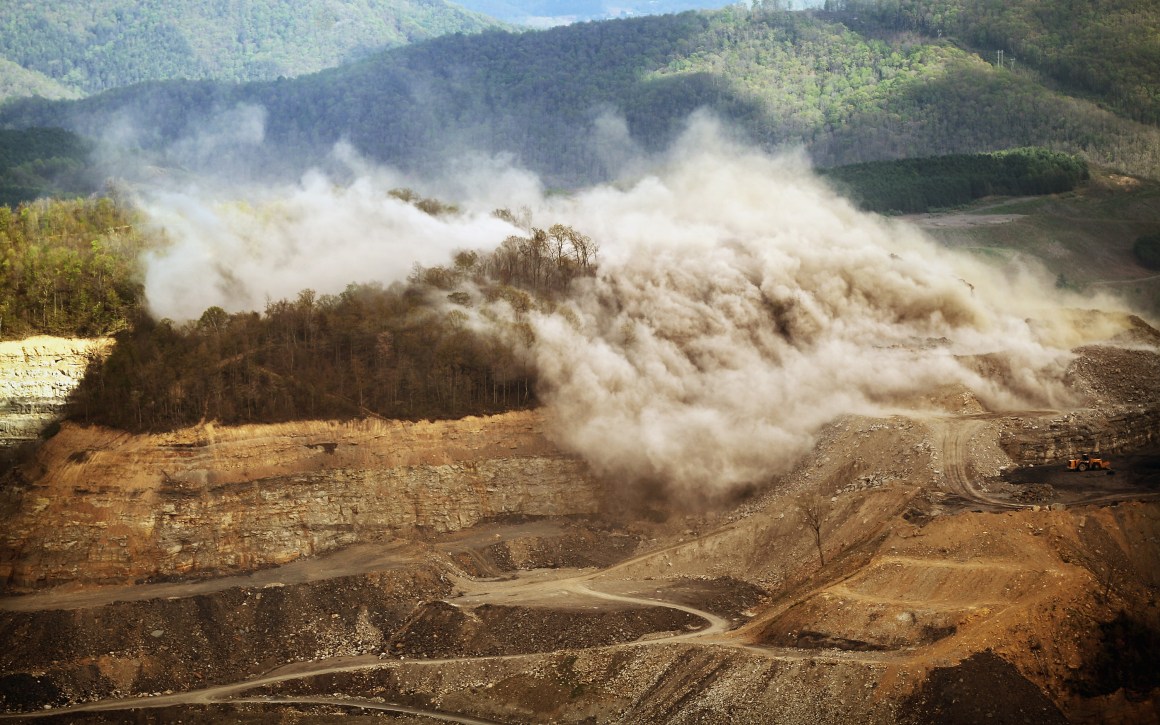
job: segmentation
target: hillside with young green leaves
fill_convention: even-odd
[[[0,58],[0,99],[33,96],[52,99],[80,98],[83,94],[78,91],[69,88],[40,72],[29,70],[7,59]]]
[[[88,200],[40,201],[13,208],[0,205],[0,340],[39,334],[70,336],[99,336],[125,327],[128,317],[139,308],[141,293],[137,258],[146,245],[137,214],[108,198]]]
[[[985,54],[988,60],[1015,69],[1032,68],[1060,85],[1095,97],[1126,117],[1152,124],[1160,123],[1160,4],[1150,0],[865,0],[827,0],[826,8],[897,30],[917,31],[931,37],[948,35]]]
[[[215,170],[228,162],[250,169],[273,166],[297,168],[323,159],[337,141],[347,140],[370,159],[406,169],[442,168],[448,160],[469,151],[508,155],[554,185],[572,186],[610,177],[623,153],[624,133],[609,140],[607,118],[623,118],[628,138],[647,151],[666,147],[695,109],[710,108],[762,147],[803,146],[819,166],[830,166],[878,160],[1036,146],[1065,151],[1139,175],[1160,177],[1160,129],[1115,115],[1092,102],[1048,88],[1028,74],[997,66],[945,39],[919,39],[912,33],[864,35],[825,15],[734,7],[718,11],[582,24],[536,32],[453,35],[384,52],[356,63],[293,80],[237,86],[200,82],[153,84],[115,91],[73,103],[12,102],[0,109],[0,123],[7,127],[63,126],[94,137],[130,119],[143,132],[134,142],[157,149],[207,132],[242,125],[219,117],[240,108],[262,109],[264,144],[235,144],[209,155]]]
[[[339,3],[318,0],[290,3],[280,0],[250,0],[244,3],[170,3],[159,0],[55,0],[51,3],[5,0],[0,17],[0,57],[76,91],[91,93],[150,80],[215,78],[232,82],[298,76],[362,57],[372,52],[449,33],[473,33],[498,22],[442,0],[361,0]],[[0,97],[16,97],[19,88]]]

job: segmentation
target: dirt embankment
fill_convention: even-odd
[[[131,436],[113,431],[67,425],[19,472],[26,483],[6,489],[0,502],[6,526],[0,534],[0,583],[17,590],[69,582],[115,583],[180,576],[202,576],[253,570],[361,542],[463,529],[485,520],[506,515],[541,516],[587,515],[599,511],[601,490],[580,461],[562,456],[543,436],[537,413],[517,413],[493,418],[430,423],[364,421],[344,424],[317,422],[221,429],[209,425],[162,435]]]
[[[382,652],[386,639],[412,616],[417,600],[442,597],[451,592],[451,582],[435,568],[417,566],[407,569],[285,586],[240,587],[186,597],[119,602],[73,610],[6,612],[0,618],[0,631],[10,645],[0,655],[0,699],[4,710],[18,710],[141,693],[188,689],[239,679],[299,660]]]

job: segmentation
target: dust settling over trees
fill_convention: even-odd
[[[973,390],[992,407],[1056,405],[1066,400],[1063,371],[1084,330],[1034,327],[1027,321],[1046,306],[1075,304],[1115,307],[1115,301],[1069,298],[1034,268],[998,268],[938,248],[914,229],[862,213],[819,181],[798,158],[770,158],[726,140],[716,120],[698,115],[670,151],[646,161],[653,170],[623,184],[600,186],[565,197],[534,195],[535,184],[525,184],[526,210],[480,214],[470,198],[456,212],[407,192],[374,195],[366,178],[329,195],[302,192],[326,187],[309,178],[263,208],[162,195],[145,208],[172,242],[145,257],[145,285],[153,314],[192,322],[140,322],[122,337],[114,355],[79,390],[75,411],[84,418],[135,429],[175,427],[209,419],[229,422],[365,415],[416,418],[490,412],[539,402],[546,406],[558,444],[584,458],[599,473],[627,480],[659,481],[690,491],[719,491],[753,483],[793,463],[823,425],[842,413],[880,411],[923,390],[954,382]],[[374,270],[356,253],[369,240],[444,258],[444,264],[412,266],[399,259]],[[254,300],[301,281],[304,269],[333,285],[265,304],[265,315],[247,311]],[[359,236],[320,231],[309,213],[321,200]],[[154,282],[171,275],[176,263],[197,284],[176,290]],[[164,226],[176,209],[196,209],[201,221]],[[475,239],[475,249],[454,249],[446,239]],[[430,224],[400,224],[416,213]],[[328,240],[330,254],[318,255],[319,238]],[[365,279],[366,283],[349,287],[336,280]]]
[[[445,418],[504,411],[535,405],[535,375],[521,350],[533,337],[526,317],[533,307],[548,305],[577,277],[594,272],[596,244],[571,228],[556,224],[548,230],[533,228],[527,236],[510,236],[492,253],[460,251],[449,266],[417,267],[407,282],[388,286],[354,283],[338,294],[317,295],[313,290],[302,291],[295,299],[270,302],[263,312],[228,313],[219,306],[210,307],[195,321],[179,325],[167,319],[156,322],[141,310],[107,362],[96,363],[74,397],[73,410],[84,420],[135,430],[176,428],[211,419],[233,424],[319,418],[383,417],[401,419]],[[468,318],[476,304],[501,307],[511,315],[481,314],[486,328]]]

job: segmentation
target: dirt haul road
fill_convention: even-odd
[[[7,719],[93,712],[110,712],[226,702],[325,704],[421,715],[450,722],[489,724],[493,721],[388,703],[379,703],[357,698],[239,698],[242,693],[268,685],[322,675],[366,669],[396,667],[396,663],[383,664],[376,656],[338,662],[328,661],[297,663],[254,679],[194,691],[144,698],[116,699],[72,707],[17,715],[0,715],[0,719]],[[480,603],[564,600],[567,606],[583,605],[586,600],[596,599],[647,607],[659,606],[687,613],[704,620],[707,626],[695,632],[666,634],[661,637],[619,646],[625,647],[650,646],[719,635],[732,627],[727,620],[710,612],[683,605],[658,600],[611,594],[593,589],[586,585],[598,574],[589,573],[561,579],[532,577],[488,584],[464,580],[459,583],[479,589],[460,599],[477,607]],[[523,654],[486,658],[454,658],[425,660],[417,664],[434,667],[468,659],[490,660],[519,659]],[[192,586],[190,590],[206,590],[206,584]],[[42,598],[41,605],[53,606],[52,602]],[[371,566],[377,559],[361,558]],[[108,596],[119,596],[111,591]]]
[[[696,631],[648,633],[639,640],[607,646],[609,650],[670,647],[677,643],[688,643],[788,663],[829,663],[898,668],[916,659],[913,651],[874,646],[856,647],[860,640],[832,637],[822,646],[797,640],[791,647],[755,634],[752,626],[738,630],[736,622],[701,608],[664,600],[662,591],[652,596],[612,593],[595,587],[647,589],[654,583],[632,580],[631,571],[660,569],[670,556],[740,529],[739,523],[731,523],[698,536],[633,557],[609,568],[587,571],[547,570],[521,571],[505,578],[455,577],[456,596],[442,600],[448,605],[468,611],[487,606],[518,606],[579,610],[611,605],[669,608],[702,620]],[[381,655],[330,658],[284,665],[260,676],[190,691],[146,697],[111,698],[77,706],[2,716],[7,718],[30,718],[231,703],[331,706],[351,709],[412,714],[448,722],[485,723],[499,722],[469,714],[360,697],[358,693],[308,695],[253,695],[256,691],[290,682],[304,682],[330,675],[469,665],[481,666],[506,661],[534,667],[544,652],[483,657],[439,657],[417,660],[383,660]],[[198,596],[241,586],[283,586],[341,576],[355,576],[413,564],[424,557],[420,547],[396,544],[384,546],[361,545],[336,554],[239,577],[195,582],[118,587],[81,592],[51,592],[0,600],[0,607],[13,611],[93,608],[122,601]],[[944,572],[949,578],[981,574],[1017,577],[1027,569],[1026,565],[998,560],[932,561],[928,558],[879,555],[870,566],[822,577],[781,610],[807,609],[816,600],[844,602],[844,607],[887,608],[909,611],[921,606],[920,597],[868,591],[864,583],[868,570],[903,569]],[[981,490],[971,455],[986,427],[986,418],[964,416],[923,419],[940,454],[942,480],[948,492],[979,508],[990,511],[1025,508]],[[493,545],[497,539],[514,538],[530,530],[547,533],[542,522],[514,525],[503,534],[476,535],[477,543]],[[987,602],[995,618],[1022,604],[997,599]],[[1037,571],[1044,579],[1067,574],[1060,568]],[[978,601],[959,603],[966,608],[976,606]]]

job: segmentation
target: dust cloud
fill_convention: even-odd
[[[207,307],[218,306],[230,312],[263,309],[267,301],[294,297],[307,287],[325,295],[340,292],[352,283],[389,283],[404,280],[416,264],[429,266],[446,263],[454,250],[492,247],[519,230],[489,214],[494,207],[477,204],[459,214],[432,216],[387,192],[406,186],[407,180],[389,170],[372,168],[348,147],[339,146],[334,160],[345,167],[353,181],[339,184],[323,172],[309,172],[295,183],[278,186],[190,187],[146,192],[138,202],[150,223],[168,242],[145,257],[145,293],[151,313],[179,321],[197,318]],[[519,172],[508,172],[510,184],[527,186],[526,196],[538,196],[538,184]],[[459,189],[468,193],[486,186],[467,174],[459,177]]]
[[[539,315],[534,321],[539,392],[552,417],[557,440],[607,477],[661,481],[679,489],[718,491],[763,480],[793,464],[823,425],[848,412],[881,412],[920,393],[953,383],[968,387],[992,407],[1051,406],[1067,402],[1063,374],[1071,355],[1053,340],[1064,336],[1058,325],[1039,330],[1028,319],[1052,317],[1047,308],[1073,305],[1031,268],[996,268],[938,247],[912,227],[860,212],[825,186],[798,156],[768,157],[727,142],[710,119],[695,120],[660,170],[625,187],[598,187],[561,204],[556,213],[599,240],[604,258],[598,277],[576,288],[570,314]],[[1068,328],[1071,345],[1084,332]]]
[[[680,141],[662,157],[627,164],[635,177],[563,197],[543,195],[536,179],[493,159],[429,185],[456,194],[464,213],[436,218],[388,195],[385,190],[408,184],[392,172],[363,165],[349,149],[340,151],[356,180],[340,186],[318,172],[240,203],[185,192],[151,197],[147,210],[172,243],[147,259],[146,294],[156,315],[192,319],[213,303],[229,310],[260,309],[267,298],[292,297],[305,288],[334,293],[352,282],[402,280],[415,264],[444,264],[454,249],[490,249],[518,230],[488,215],[495,206],[528,207],[534,225],[571,224],[601,245],[598,274],[576,283],[564,307],[530,315],[536,338],[527,352],[557,441],[603,475],[626,481],[660,482],[675,490],[718,492],[761,481],[795,463],[824,425],[846,412],[883,412],[938,386],[964,385],[994,408],[1067,403],[1063,374],[1070,357],[1066,349],[1087,337],[1082,329],[1060,323],[1039,326],[1029,320],[1053,319],[1053,308],[1115,306],[1114,301],[1068,299],[1033,268],[1007,264],[1001,268],[937,246],[913,227],[860,212],[823,184],[800,155],[769,156],[732,142],[711,117],[694,117]],[[628,139],[614,120],[603,119],[594,134],[627,149]],[[479,326],[503,313],[477,310]]]

